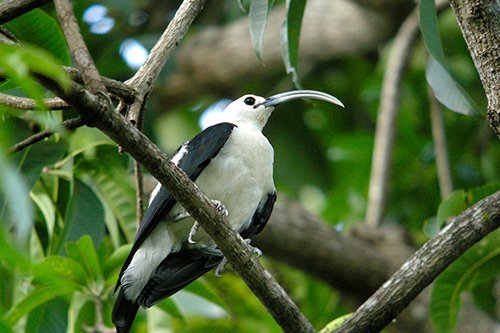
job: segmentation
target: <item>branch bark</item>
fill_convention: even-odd
[[[498,1],[492,0],[451,0],[450,3],[454,11],[478,73],[485,91],[488,102],[488,118],[490,125],[498,137],[500,137],[500,67],[499,63],[500,55],[500,8]]]
[[[405,262],[398,271],[347,320],[336,332],[377,332],[386,326],[428,285],[448,266],[469,248],[491,232],[500,227],[500,190],[477,203],[452,220],[440,233],[426,243]]]

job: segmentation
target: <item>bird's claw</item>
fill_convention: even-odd
[[[197,234],[199,227],[199,223],[195,221],[195,222],[191,228],[188,237],[188,241],[190,244],[194,244],[197,242],[192,238]],[[228,211],[222,203],[221,201],[215,200],[211,200],[214,205],[219,213],[222,214],[226,216],[228,215]]]
[[[228,263],[226,257],[223,257],[222,261],[218,264],[215,270],[215,276],[220,277],[222,273],[225,269]],[[262,252],[259,248],[251,246],[250,243],[251,243],[251,239],[245,239],[244,241],[250,248],[250,249],[256,258],[257,258],[261,257],[263,253]]]
[[[189,232],[188,238],[188,242],[191,244],[195,244],[197,242],[193,240],[193,238],[196,234],[199,228],[199,223],[195,221]]]
[[[228,216],[228,211],[221,201],[217,200],[211,200],[212,202],[215,206],[218,212],[224,215],[224,216]]]

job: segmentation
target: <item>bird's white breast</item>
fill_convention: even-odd
[[[234,229],[240,231],[249,225],[260,201],[267,198],[267,194],[275,190],[273,180],[273,167],[274,151],[268,140],[259,129],[249,126],[241,125],[234,128],[228,140],[216,156],[201,173],[196,181],[197,186],[211,199],[221,201],[228,211],[228,219]],[[128,298],[133,299],[137,297],[151,275],[159,264],[169,253],[176,252],[186,243],[189,231],[194,221],[190,217],[178,222],[166,221],[157,225],[151,234],[144,242],[134,256],[122,279],[122,283],[127,285],[126,294]],[[205,232],[201,230],[195,236],[196,245],[188,245],[193,247],[208,246],[214,246],[213,242]],[[177,203],[168,216],[175,216],[184,209]],[[159,185],[154,192],[159,193]]]
[[[235,128],[225,145],[218,154],[200,175],[196,182],[209,198],[221,201],[229,212],[228,219],[236,230],[240,230],[248,225],[261,199],[274,190],[273,175],[273,167],[274,151],[268,140],[259,130],[252,127],[241,126]]]

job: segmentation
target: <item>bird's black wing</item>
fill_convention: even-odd
[[[172,295],[216,266],[222,261],[223,257],[221,256],[203,254],[196,250],[182,249],[178,252],[169,254],[158,267],[151,277],[139,296],[136,302],[145,307],[150,307],[163,299]]]
[[[233,129],[236,125],[229,123],[220,123],[207,128],[177,150],[175,154],[183,153],[178,163],[178,167],[182,169],[194,182],[202,171],[217,154],[227,141]],[[121,270],[115,290],[119,287],[122,275],[130,263],[135,253],[154,229],[166,216],[176,202],[175,198],[162,186],[152,201],[147,210],[141,223],[131,250]]]
[[[245,239],[249,238],[256,234],[260,233],[267,223],[271,215],[277,196],[275,191],[267,194],[267,198],[266,198],[260,202],[252,218],[252,223],[245,229],[240,232],[241,236]]]

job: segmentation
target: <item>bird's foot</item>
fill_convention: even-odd
[[[194,244],[197,242],[192,238],[197,234],[199,227],[199,223],[195,221],[195,222],[190,230],[188,237],[188,241],[190,244]],[[212,203],[215,205],[218,212],[226,216],[228,215],[228,211],[222,203],[221,201],[216,200],[212,200]]]
[[[228,216],[228,211],[222,202],[218,200],[211,200],[212,202],[215,206],[217,210],[221,215]]]
[[[224,256],[221,261],[217,266],[215,270],[215,276],[220,277],[221,277],[222,273],[225,269],[228,263],[228,262],[225,256]],[[244,241],[250,248],[253,254],[256,258],[259,258],[263,254],[261,250],[258,248],[250,245],[251,239],[245,239]],[[218,251],[223,255],[221,251],[217,249],[214,250]]]
[[[182,220],[190,217],[190,214],[186,211],[179,213],[172,218],[172,222],[174,223],[178,222]]]
[[[193,240],[193,238],[196,234],[199,228],[199,223],[195,221],[189,232],[188,238],[188,242],[191,244],[195,244],[197,242]]]

